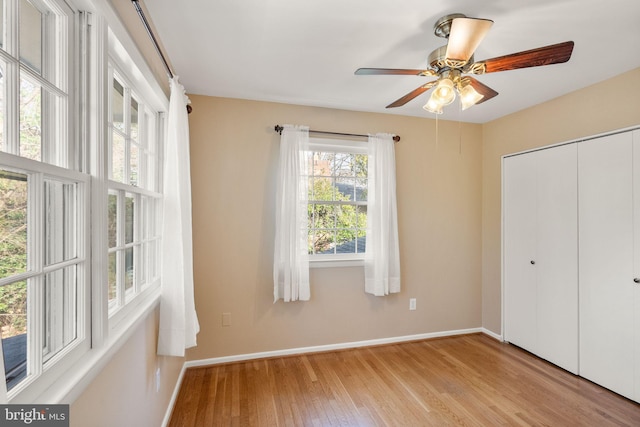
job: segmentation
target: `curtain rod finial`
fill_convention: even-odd
[[[279,125],[275,125],[274,130],[280,134],[280,136],[284,128],[282,127],[284,126]]]

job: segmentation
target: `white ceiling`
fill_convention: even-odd
[[[476,76],[478,80],[499,92],[499,96],[463,112],[454,104],[445,108],[444,119],[483,123],[609,78],[640,66],[640,1],[634,0],[330,0],[146,0],[145,4],[175,70],[188,93],[434,118],[422,108],[430,93],[423,94],[402,107],[385,109],[388,104],[433,78],[416,76],[355,76],[354,71],[361,67],[426,69],[428,53],[447,42],[433,34],[433,25],[441,16],[452,13],[494,20],[494,26],[476,51],[475,60],[486,59],[570,40],[576,43],[569,63]]]

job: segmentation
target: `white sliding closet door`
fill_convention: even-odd
[[[504,248],[505,339],[540,356],[574,373],[578,371],[578,334],[577,197],[577,151],[576,144],[561,146],[510,157],[504,159]]]
[[[634,384],[634,393],[633,400],[640,402],[640,130],[637,130],[632,133],[633,155],[633,209],[634,231],[633,255],[634,299]]]
[[[580,375],[630,398],[634,398],[634,321],[634,299],[637,286],[634,282],[633,161],[632,134],[628,132],[579,143],[578,152],[579,183],[580,319]]]
[[[503,242],[504,264],[504,317],[504,339],[535,354],[537,347],[537,298],[536,275],[535,261],[536,257],[537,223],[537,156],[533,153],[529,155],[522,155],[505,158],[503,165],[503,193],[504,213],[503,226],[504,238]]]
[[[577,375],[578,369],[578,224],[577,144],[570,144],[537,152],[538,158],[538,212],[537,257],[536,261],[537,275],[538,355]]]

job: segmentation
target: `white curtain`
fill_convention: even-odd
[[[170,83],[171,87],[164,166],[164,188],[162,238],[162,289],[158,343],[158,355],[184,356],[186,348],[196,346],[196,336],[199,331],[199,325],[195,309],[194,293],[192,239],[191,190],[189,148],[189,130],[186,106],[188,102],[184,88],[178,81],[178,77],[174,76]]]
[[[282,298],[285,302],[300,300],[309,300],[310,296],[309,275],[307,208],[308,198],[308,164],[305,160],[309,142],[309,136],[308,127],[285,125],[281,135],[276,195],[276,223],[275,227],[274,276],[274,302]]]
[[[395,159],[393,135],[387,134],[377,134],[369,137],[368,150],[368,195],[367,218],[367,231],[365,257],[365,292],[378,296],[383,296],[400,291],[400,265],[398,235],[396,193]]]

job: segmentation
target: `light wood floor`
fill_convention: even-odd
[[[560,369],[513,346],[501,343],[483,334],[469,335],[366,348],[269,359],[190,369],[186,372],[170,423],[170,427],[187,426],[490,426],[503,425],[588,426],[640,426],[640,405]]]

